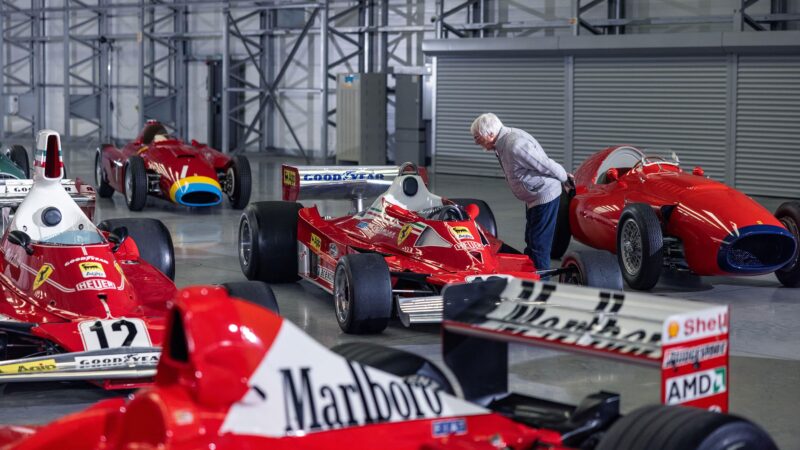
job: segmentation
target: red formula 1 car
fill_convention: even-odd
[[[609,270],[611,254],[584,253],[571,256],[567,268],[537,272],[530,259],[496,238],[496,224],[490,208],[485,202],[471,199],[444,199],[428,191],[424,178],[413,165],[395,166],[370,167],[283,167],[284,202],[260,202],[250,205],[242,215],[239,233],[239,253],[242,270],[248,278],[271,282],[288,282],[303,278],[334,294],[336,318],[343,331],[350,333],[371,333],[383,331],[392,316],[395,304],[403,324],[441,321],[441,288],[448,283],[468,281],[489,276],[516,276],[538,281],[541,275],[570,274],[576,283],[621,289],[622,282],[618,271]],[[322,217],[316,206],[302,208],[295,200],[309,198],[354,198],[357,214],[336,218]],[[379,194],[378,198],[367,208],[363,208],[363,198]]]
[[[98,194],[102,197],[111,197],[115,191],[123,193],[129,209],[136,211],[143,209],[149,194],[182,205],[194,207],[213,206],[222,203],[224,193],[228,197],[233,208],[242,209],[248,204],[251,191],[251,176],[249,162],[243,155],[226,155],[194,140],[189,144],[168,135],[164,126],[155,121],[149,121],[138,138],[120,149],[109,144],[101,146],[96,156],[96,184]]]
[[[129,400],[116,397],[42,427],[0,427],[0,446],[6,449],[60,449],[66,443],[75,450],[151,448],[165,449],[354,449],[663,450],[776,450],[771,438],[756,425],[735,416],[675,405],[711,406],[723,411],[727,402],[727,308],[675,300],[665,309],[651,298],[626,297],[623,292],[601,292],[586,288],[503,279],[446,288],[443,357],[451,371],[446,371],[421,356],[369,343],[353,342],[328,350],[303,333],[298,327],[261,307],[229,297],[222,288],[194,287],[182,290],[169,316],[164,348],[154,385],[139,391]],[[594,393],[575,406],[507,392],[508,340],[555,345],[658,366],[668,375],[663,405],[646,406],[621,417],[619,395],[607,392]],[[689,336],[686,323],[704,323],[708,328]]]
[[[703,176],[702,168],[697,167],[690,173],[682,171],[674,154],[670,159],[649,156],[635,147],[625,145],[608,148],[589,157],[575,172],[575,196],[563,195],[556,233],[554,238],[552,256],[557,259],[566,251],[571,235],[586,245],[616,253],[623,276],[631,287],[637,289],[650,289],[656,284],[664,267],[686,270],[698,275],[756,275],[774,272],[782,284],[789,286],[800,286],[800,265],[798,261],[800,202],[787,202],[780,206],[774,216],[753,200],[737,190]]]

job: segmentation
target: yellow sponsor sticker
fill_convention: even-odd
[[[148,150],[148,146],[143,146],[137,151],[137,155],[141,155],[143,153]]]
[[[401,229],[398,234],[397,241],[397,245],[399,246],[412,234],[413,228],[411,224],[405,224]]]
[[[296,173],[293,171],[288,169],[284,169],[283,174],[283,181],[285,185],[290,186],[296,186]]]
[[[34,281],[33,290],[37,290],[52,274],[54,271],[54,267],[50,264],[44,264],[39,270]]]
[[[0,365],[0,374],[15,374],[31,372],[47,372],[57,370],[56,361],[53,359],[48,359],[32,362],[27,362],[14,364]]]
[[[459,226],[451,227],[456,237],[461,240],[470,240],[474,239],[474,238],[470,231],[467,227]]]
[[[320,251],[322,243],[322,242],[321,238],[317,235],[313,233],[311,233],[310,242],[311,247],[315,250]]]
[[[99,263],[95,262],[83,262],[78,264],[81,272],[81,273],[84,278],[90,278],[94,277],[99,278],[105,278],[106,276],[103,266]]]

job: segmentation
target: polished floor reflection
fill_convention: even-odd
[[[754,419],[773,435],[782,449],[800,449],[800,431],[795,411],[800,401],[800,290],[784,288],[772,275],[752,278],[666,278],[654,291],[669,297],[680,297],[711,303],[728,303],[732,309],[731,411]],[[144,212],[130,213],[121,194],[117,194],[111,199],[99,199],[97,219],[133,216],[159,218],[172,232],[177,258],[176,281],[179,286],[242,280],[235,247],[240,212],[232,210],[226,204],[208,209],[190,209],[150,198]],[[547,350],[519,347],[512,352],[512,387],[526,392],[562,401],[577,402],[586,394],[602,389],[623,393],[623,410],[629,410],[643,404],[657,401],[659,392],[657,370]],[[8,386],[0,397],[0,423],[39,423],[48,421],[110,395],[96,389],[73,383],[65,385]],[[498,222],[500,237],[519,249],[523,246],[524,214],[522,205],[514,199],[502,180],[469,178],[447,175],[432,178],[432,191],[445,196],[472,197],[486,200],[492,207]],[[330,296],[309,283],[273,286],[283,314],[327,346],[366,338],[343,335],[336,324]],[[406,329],[396,322],[381,336],[369,337],[370,341],[411,350],[439,361],[439,334],[436,326]],[[280,160],[251,156],[254,181],[253,200],[278,199]],[[93,154],[74,152],[66,163],[71,174],[91,179]],[[347,213],[349,202],[324,202],[321,207],[325,213],[333,215]],[[781,201],[766,198],[763,203],[772,211]]]

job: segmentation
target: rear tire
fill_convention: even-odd
[[[125,170],[124,177],[124,184],[126,203],[130,211],[139,211],[143,209],[146,203],[147,198],[148,184],[146,169],[144,161],[140,156],[134,155],[129,157]]]
[[[129,238],[133,239],[137,246],[141,258],[153,266],[173,281],[175,277],[175,257],[173,244],[169,230],[160,220],[149,218],[121,218],[103,220],[98,226],[99,229],[110,232],[119,227],[127,228]]]
[[[280,314],[279,307],[273,291],[266,283],[259,281],[245,281],[241,282],[235,282],[223,283],[222,286],[226,288],[230,296],[242,299],[265,308],[277,314]]]
[[[479,214],[475,221],[483,227],[485,231],[492,235],[492,237],[497,238],[498,234],[496,220],[492,210],[486,202],[482,200],[466,198],[459,198],[457,199],[449,199],[453,202],[460,206],[465,207],[471,204],[476,204],[479,208]]]
[[[102,166],[102,149],[97,151],[95,161],[95,185],[97,188],[98,195],[103,198],[110,198],[114,193],[114,189],[107,181],[107,176]]]
[[[595,250],[581,250],[568,252],[562,260],[561,268],[571,268],[572,272],[560,274],[559,279],[560,283],[580,285],[604,289],[623,290],[623,278],[618,264],[614,255],[608,252]]]
[[[746,420],[737,417],[694,408],[675,406],[652,405],[639,408],[615,422],[600,440],[596,450],[722,450],[730,449],[745,450],[777,450],[776,446],[770,437],[761,428]]]
[[[26,179],[31,179],[30,170],[30,163],[28,155],[26,150],[23,146],[19,145],[12,145],[9,153],[9,157],[14,163],[24,174]]]
[[[569,246],[572,237],[569,218],[570,209],[570,204],[573,197],[573,193],[564,191],[561,195],[551,249],[551,259],[560,259],[566,252]]]
[[[631,203],[624,208],[618,223],[617,234],[617,259],[624,278],[630,287],[637,290],[648,290],[656,285],[662,272],[663,262],[663,237],[660,222],[652,208],[648,205],[640,203]]]
[[[392,313],[392,288],[389,270],[383,255],[371,253],[344,255],[338,262],[334,278],[334,291],[335,313],[338,324],[345,333],[352,334],[370,334],[382,332],[387,326]]]
[[[251,280],[257,280],[273,283],[286,283],[298,280],[297,246],[298,214],[301,204],[291,202],[269,201],[250,204],[242,214],[239,227],[238,249],[240,266],[244,275]]]
[[[775,272],[776,277],[784,286],[791,287],[796,287],[800,286],[800,202],[794,201],[790,201],[780,205],[776,211],[775,215],[795,238],[797,246],[792,261],[788,264]]]
[[[242,209],[246,207],[250,199],[252,182],[249,162],[247,158],[241,155],[234,155],[230,166],[226,172],[226,193],[233,209]]]
[[[461,389],[456,390],[457,382],[449,378],[436,364],[421,356],[407,351],[367,342],[349,342],[334,346],[331,350],[348,360],[360,363],[406,379],[427,379],[437,384],[441,390],[449,394],[460,396]]]

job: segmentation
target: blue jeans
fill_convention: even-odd
[[[550,202],[529,208],[526,212],[526,227],[525,236],[526,246],[525,253],[533,262],[536,270],[546,270],[550,268],[550,255],[552,243],[559,207],[560,199],[558,198]]]

